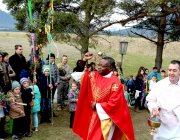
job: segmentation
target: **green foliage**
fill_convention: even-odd
[[[31,63],[29,69],[32,71],[34,71],[35,65],[35,63]],[[40,67],[40,63],[36,63],[36,69],[40,69],[41,65]]]
[[[2,92],[0,90],[0,109],[3,109],[1,108],[6,107],[7,96]]]
[[[139,24],[133,27],[142,30],[150,30],[152,31],[152,35],[156,38],[160,32],[161,33],[164,34],[164,41],[169,40],[174,41],[178,41],[180,37],[179,33],[180,29],[180,23],[178,23],[179,18],[180,20],[180,16],[179,12],[176,12],[177,9],[180,5],[180,1],[176,1],[171,2],[170,0],[159,0],[154,3],[149,4],[149,9],[153,10],[151,11],[149,11],[150,15],[146,20],[139,23]],[[167,18],[166,19],[165,23],[162,24],[161,22],[163,17]],[[161,29],[164,28],[164,30]],[[155,8],[150,8],[153,7]]]
[[[51,32],[56,33],[74,33],[77,28],[81,26],[79,22],[78,22],[79,20],[76,14],[72,13],[56,12],[54,14],[54,30]]]
[[[143,14],[145,15],[144,18],[140,19],[138,24],[133,27],[141,31],[141,33],[139,33],[131,31],[134,33],[156,44],[157,44],[156,66],[160,69],[162,64],[162,57],[164,44],[168,43],[171,41],[175,41],[179,40],[180,36],[179,34],[180,30],[180,16],[179,11],[180,5],[180,1],[176,0],[142,0],[138,1],[128,0],[124,0],[120,5],[125,12],[124,13],[131,17],[134,17],[138,15]],[[147,35],[145,31],[151,31],[151,36]]]
[[[80,45],[82,53],[87,52],[89,47],[96,47],[97,41],[92,37],[97,33],[94,31],[99,30],[96,32],[103,30],[105,25],[111,26],[110,21],[111,23],[110,16],[116,11],[114,10],[118,5],[116,0],[81,0],[83,1],[75,0],[55,0],[54,3],[54,7],[56,11],[53,16],[54,16],[54,28],[51,33],[55,39],[61,42],[69,42],[78,46]],[[44,36],[42,40],[42,35],[44,35],[44,26],[47,21],[47,15],[48,17],[47,9],[49,4],[49,0],[44,0],[40,0],[32,1],[32,5],[33,19],[34,21],[31,25],[28,19],[28,12],[27,3],[22,0],[3,0],[3,2],[7,4],[9,10],[11,10],[11,13],[15,18],[18,21],[16,26],[18,30],[27,30],[30,32],[36,32],[36,38],[35,45],[41,44],[45,45],[44,41],[46,40]],[[69,33],[73,33],[77,36],[70,36]]]

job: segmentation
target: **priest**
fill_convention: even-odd
[[[113,70],[115,67],[115,62],[113,58],[109,57],[103,57],[98,65],[98,71],[86,72],[84,74],[81,83],[81,87],[80,94],[78,99],[77,108],[74,121],[73,128],[74,133],[78,135],[84,140],[135,140],[134,135],[132,123],[127,103],[124,97],[124,93],[122,85],[117,77],[113,74]]]
[[[176,60],[174,60],[170,62],[168,69],[168,77],[158,82],[152,89],[146,98],[148,105],[147,103],[148,108],[152,115],[160,118],[162,122],[160,127],[157,129],[157,133],[154,136],[154,140],[180,140],[180,82],[179,78],[180,72],[180,61]]]

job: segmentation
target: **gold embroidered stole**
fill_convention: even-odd
[[[92,90],[93,98],[95,102],[97,102],[105,97],[109,95],[111,87],[111,86],[106,87],[102,88],[101,83],[99,84],[96,83],[95,77],[95,73],[93,72],[91,72],[90,75],[89,74]]]
[[[107,140],[109,135],[110,130],[113,123],[111,119],[104,119],[106,120],[101,120],[101,129],[104,139],[105,140]]]
[[[91,72],[90,75],[89,74],[92,90],[93,98],[95,102],[97,102],[105,97],[109,95],[111,87],[112,86],[110,86],[103,88],[102,89],[101,83],[99,84],[96,83],[95,78],[95,73],[93,72]],[[104,139],[107,140],[112,124],[113,123],[111,119],[105,119],[107,120],[103,120],[99,123],[101,123],[101,129]],[[92,127],[94,123],[95,117],[97,117],[97,112],[93,112],[92,118],[90,124],[88,135],[89,135],[92,129]]]

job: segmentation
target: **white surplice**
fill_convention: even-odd
[[[152,89],[146,98],[146,99],[148,102],[147,106],[151,113],[152,113],[152,108],[155,107],[159,108],[160,110],[160,118],[162,122],[161,126],[157,129],[157,134],[154,135],[154,140],[180,140],[180,79],[177,84],[173,84],[170,82],[168,77],[158,82]]]

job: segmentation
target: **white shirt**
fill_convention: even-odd
[[[3,108],[1,108],[0,111],[0,118],[3,118],[5,116]]]
[[[151,91],[154,86],[157,82],[152,80],[149,80],[149,90]]]
[[[167,140],[180,140],[180,79],[177,84],[173,84],[170,82],[168,77],[160,81],[155,85],[146,98],[146,99],[148,102],[147,106],[151,113],[153,107],[160,108],[160,118],[162,122],[161,126],[157,129],[157,134],[154,135],[154,140],[162,140],[160,139]]]

